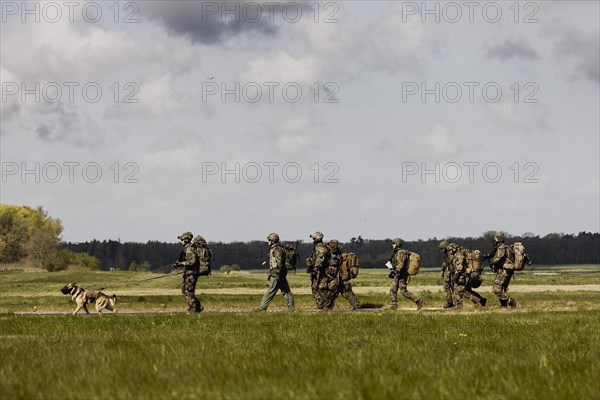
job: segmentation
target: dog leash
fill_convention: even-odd
[[[132,281],[132,283],[138,283],[144,282],[152,280],[158,279],[175,276],[182,274],[186,271],[184,270],[175,273],[171,273],[158,276],[145,279],[137,281]],[[111,288],[130,285],[131,283],[125,283],[123,284],[111,286]],[[91,289],[94,290],[104,290],[107,288],[103,287],[96,289]]]

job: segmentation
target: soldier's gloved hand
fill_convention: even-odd
[[[396,274],[396,272],[392,270],[393,271],[390,271],[389,275],[388,275],[390,279],[394,279]]]
[[[271,275],[269,275],[267,279],[269,282],[271,279]]]
[[[174,269],[178,267],[179,266],[179,262],[176,262],[172,264],[171,268]]]

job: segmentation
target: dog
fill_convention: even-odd
[[[71,295],[72,300],[76,302],[77,306],[72,315],[76,315],[82,308],[87,314],[91,314],[88,310],[87,305],[93,303],[99,315],[102,316],[102,311],[105,309],[116,313],[116,304],[117,298],[115,294],[110,297],[100,291],[92,290],[85,291],[83,288],[76,286],[76,283],[67,283],[60,291],[65,295]]]

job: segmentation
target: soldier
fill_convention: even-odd
[[[455,289],[455,307],[462,310],[463,304],[463,297],[464,297],[472,301],[475,306],[485,306],[487,299],[484,298],[472,289],[481,285],[480,272],[478,271],[470,271],[468,264],[467,251],[462,247],[454,243],[448,245],[449,254],[451,255],[454,272],[453,280]]]
[[[507,289],[514,273],[514,269],[505,269],[505,263],[510,263],[510,248],[505,243],[505,238],[503,233],[496,233],[493,238],[492,242],[494,247],[493,253],[483,257],[486,259],[490,259],[490,264],[491,268],[496,274],[493,285],[493,291],[499,299],[501,309],[508,307],[515,309],[519,304],[513,298],[508,295]]]
[[[310,258],[306,259],[307,272],[311,274],[311,287],[317,308],[322,309],[331,309],[333,306],[330,301],[328,281],[331,278],[327,276],[327,267],[329,267],[330,252],[328,248],[323,242],[323,234],[317,231],[309,237],[313,239],[313,252]]]
[[[334,302],[338,294],[341,294],[345,299],[349,301],[352,310],[360,309],[360,303],[356,295],[353,291],[350,281],[351,278],[350,271],[343,271],[342,269],[343,257],[342,256],[343,252],[342,247],[338,240],[331,239],[328,244],[331,256],[330,259],[330,265],[336,269],[336,283],[335,288],[331,293]]]
[[[267,291],[263,297],[260,306],[253,310],[256,311],[266,311],[269,305],[279,290],[283,293],[287,303],[288,311],[294,311],[295,309],[294,298],[287,280],[287,269],[285,261],[285,250],[281,245],[279,235],[276,233],[270,233],[267,238],[268,243],[270,247],[269,256],[269,269],[270,273],[268,278],[271,283]]]
[[[442,307],[445,309],[450,308],[454,306],[454,287],[452,277],[454,270],[452,261],[450,256],[448,252],[448,242],[444,240],[445,241],[440,242],[439,247],[443,254],[442,270],[443,286],[444,292],[446,299],[446,304]]]
[[[408,278],[409,280],[408,268],[410,252],[400,247],[405,243],[402,239],[396,238],[392,240],[392,247],[393,253],[391,259],[392,266],[393,268],[389,276],[392,280],[392,284],[390,290],[390,309],[394,310],[397,309],[397,296],[398,290],[406,298],[411,300],[416,303],[417,310],[421,309],[423,305],[423,300],[407,290]]]
[[[178,236],[178,238],[184,247],[180,254],[178,261],[173,264],[171,268],[184,268],[182,284],[182,293],[188,305],[188,312],[195,313],[202,312],[204,308],[202,307],[200,302],[195,295],[195,290],[199,274],[199,261],[195,251],[191,242],[193,237],[192,232],[185,232]]]

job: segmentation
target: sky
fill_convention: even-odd
[[[575,233],[600,230],[600,82],[599,3],[595,1],[523,1],[471,2],[331,1],[289,2],[115,1],[27,2],[2,0],[0,29],[1,133],[1,203],[42,207],[64,223],[64,241],[114,240],[144,242],[151,240],[173,242],[185,230],[217,242],[264,240],[273,231],[286,240],[309,240],[309,235],[318,229],[329,239],[348,241],[351,237],[420,239],[477,236],[490,229],[519,234]]]

